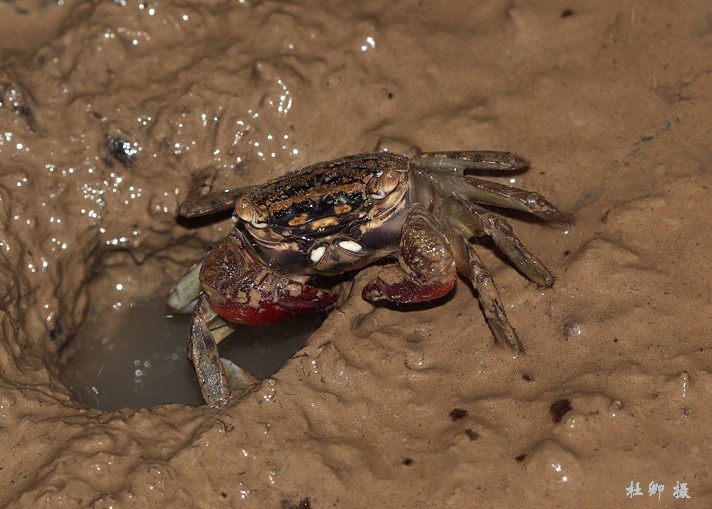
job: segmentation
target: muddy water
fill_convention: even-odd
[[[85,318],[60,362],[61,378],[78,401],[93,407],[109,411],[124,408],[147,408],[162,404],[181,403],[199,406],[203,401],[193,369],[186,360],[186,332],[189,326],[189,315],[175,315],[167,313],[163,295],[143,299],[136,299],[126,311],[118,312],[112,308],[93,306],[91,315]],[[240,329],[221,349],[221,356],[231,360],[259,379],[264,379],[278,370],[303,346],[308,338],[322,323],[324,316],[317,314],[291,318],[279,323]],[[112,317],[108,330],[106,317]]]
[[[666,507],[705,507],[712,504],[709,468],[712,391],[711,265],[709,112],[711,105],[712,18],[707,1],[685,2],[499,2],[259,2],[219,3],[91,2],[73,3],[7,2],[0,4],[0,407],[0,504],[22,507],[130,506],[319,507],[510,507],[526,500],[533,506],[656,504]],[[470,288],[463,281],[447,301],[415,310],[374,307],[357,297],[376,268],[357,274],[354,289],[295,356],[251,393],[221,409],[179,404],[102,412],[77,401],[59,377],[59,356],[83,350],[75,339],[98,318],[114,331],[122,315],[100,306],[121,301],[130,306],[160,292],[232,226],[228,219],[200,227],[176,222],[176,208],[199,173],[217,188],[250,185],[316,161],[383,148],[398,151],[484,148],[512,150],[532,160],[532,171],[514,177],[513,184],[539,191],[576,216],[575,226],[547,225],[515,215],[511,221],[523,240],[558,276],[554,288],[542,292],[482,245],[479,251],[494,274],[511,319],[529,350],[521,359],[495,347]]]

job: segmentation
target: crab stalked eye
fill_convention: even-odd
[[[400,179],[398,171],[392,167],[388,167],[384,171],[370,179],[367,185],[367,190],[371,198],[376,199],[382,199],[384,198],[397,187]]]
[[[264,228],[267,226],[266,219],[263,214],[261,214],[258,208],[245,196],[241,196],[235,203],[235,214],[242,220],[251,224],[256,228]]]
[[[235,203],[235,214],[241,219],[246,222],[251,222],[253,217],[253,211],[254,207],[248,198],[244,196],[240,196]]]

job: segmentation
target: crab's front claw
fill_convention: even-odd
[[[246,278],[235,287],[237,299],[231,295],[226,297],[224,293],[203,283],[204,292],[215,312],[223,318],[231,322],[250,325],[256,325],[273,323],[302,312],[318,311],[324,309],[338,300],[339,296],[290,279],[281,277],[271,273],[255,274],[256,277]]]
[[[457,277],[454,259],[446,238],[439,230],[433,217],[424,210],[414,209],[409,215],[402,233],[398,266],[389,266],[380,271],[376,276],[363,290],[363,297],[370,301],[385,300],[398,303],[413,303],[430,301],[448,294],[454,287]]]
[[[225,359],[220,359],[217,344],[234,330],[234,324],[256,325],[270,323],[301,312],[324,309],[338,300],[338,295],[318,289],[296,280],[275,273],[255,256],[241,232],[237,229],[210,251],[199,266],[199,278],[201,291],[194,308],[191,323],[188,357],[195,369],[204,399],[209,404],[220,404],[229,399],[231,392],[238,391],[258,382],[253,376]],[[169,293],[169,303],[175,308],[182,308],[195,291],[192,280],[196,277],[197,267],[184,277],[184,281]]]
[[[378,273],[374,279],[365,286],[362,294],[365,299],[374,302],[381,300],[404,304],[430,301],[448,294],[454,288],[455,278],[450,276],[440,279],[436,279],[429,281],[422,281],[405,272],[399,267],[386,267]]]
[[[338,295],[322,290],[288,277],[277,274],[261,262],[253,253],[240,232],[235,231],[209,253],[203,263],[200,274],[203,292],[215,312],[222,318],[231,322],[252,325],[271,323],[299,313],[324,309],[338,300]]]

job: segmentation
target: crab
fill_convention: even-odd
[[[296,314],[322,310],[337,303],[339,295],[308,284],[314,276],[333,276],[361,269],[383,259],[396,261],[381,268],[363,288],[362,295],[365,300],[405,304],[431,301],[451,293],[460,274],[472,283],[495,342],[508,346],[516,356],[524,353],[524,347],[508,319],[491,275],[470,240],[486,235],[525,277],[544,288],[553,286],[554,275],[523,245],[505,219],[485,206],[524,211],[546,220],[564,220],[568,217],[539,194],[469,175],[469,171],[489,173],[523,171],[529,167],[527,160],[508,152],[482,151],[424,152],[411,158],[388,152],[366,153],[314,164],[258,186],[219,192],[207,192],[182,203],[179,214],[188,219],[234,208],[235,228],[179,280],[168,295],[167,304],[175,312],[192,310],[187,356],[194,367],[205,402],[209,404],[222,404],[236,391],[257,382],[251,375],[218,355],[217,344],[235,330],[236,326],[271,323]]]

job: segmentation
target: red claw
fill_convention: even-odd
[[[253,294],[256,300],[245,303],[241,303],[222,298],[212,299],[210,293],[206,294],[213,310],[223,318],[232,322],[250,325],[258,325],[276,322],[282,319],[299,313],[316,311],[324,309],[338,300],[339,296],[335,294],[284,278],[281,278],[276,292],[255,286],[253,281],[244,280],[246,287],[251,286],[247,291]],[[282,282],[287,282],[286,286]]]
[[[383,300],[405,304],[430,301],[446,295],[451,292],[455,285],[456,277],[423,283],[393,267],[383,271],[372,281],[365,286],[362,294],[363,298],[372,302]]]
[[[228,321],[250,325],[272,323],[299,313],[316,311],[324,309],[338,300],[338,295],[277,274],[258,260],[247,246],[241,234],[237,233],[232,234],[209,253],[203,264],[200,275],[203,290],[211,306],[216,313]]]

